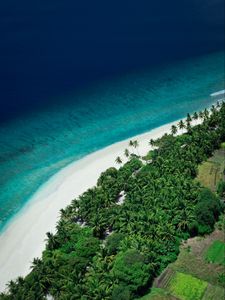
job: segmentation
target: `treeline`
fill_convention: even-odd
[[[60,212],[61,217],[57,224],[57,231],[55,235],[47,232],[47,245],[41,259],[34,259],[31,272],[24,278],[9,282],[7,293],[1,294],[0,299],[7,299],[36,300],[49,298],[65,300],[79,299],[86,300],[101,300],[106,299],[121,300],[135,299],[143,295],[150,287],[153,280],[169,263],[174,261],[178,255],[180,242],[188,237],[211,232],[223,208],[220,199],[222,193],[220,187],[217,195],[202,187],[195,179],[199,164],[211,156],[214,150],[220,147],[221,143],[225,141],[225,104],[221,103],[192,117],[188,115],[186,121],[180,121],[178,126],[172,126],[170,134],[165,134],[161,139],[149,141],[153,148],[144,159],[139,157],[138,152],[132,155],[126,149],[125,154],[130,160],[118,169],[110,168],[100,175],[96,187],[90,189]],[[186,133],[176,136],[178,127]],[[198,118],[202,119],[201,125],[195,125]],[[133,143],[134,148],[138,148],[138,143]],[[122,158],[117,158],[118,163],[122,163]]]

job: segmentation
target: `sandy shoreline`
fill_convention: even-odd
[[[0,291],[3,291],[7,282],[20,276],[26,275],[29,271],[31,263],[34,257],[40,257],[45,245],[46,231],[54,232],[56,223],[59,217],[59,210],[69,204],[71,200],[77,197],[89,188],[94,187],[101,172],[112,166],[116,166],[115,160],[117,156],[123,156],[124,149],[128,147],[129,139],[114,144],[91,154],[78,161],[76,161],[63,169],[55,175],[35,193],[31,200],[25,206],[14,218],[0,236]],[[177,121],[175,121],[152,130],[149,132],[130,138],[137,139],[140,145],[138,149],[141,155],[145,155],[150,148],[148,140],[157,138],[163,135],[164,133],[169,132],[172,124],[177,124]]]

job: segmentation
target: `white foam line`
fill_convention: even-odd
[[[210,94],[211,97],[215,97],[216,96],[225,94],[225,90],[223,90]]]

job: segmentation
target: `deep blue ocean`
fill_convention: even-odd
[[[100,148],[183,117],[189,112],[203,109],[212,103],[211,93],[224,89],[224,1],[193,0],[125,1],[74,1],[70,0],[26,1],[8,0],[0,4],[0,189],[0,231],[6,224],[24,205],[44,182],[66,165]]]

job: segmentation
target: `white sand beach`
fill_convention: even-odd
[[[103,149],[89,155],[78,161],[76,161],[60,171],[38,190],[28,203],[14,218],[0,236],[0,291],[5,290],[5,284],[10,280],[25,275],[29,272],[31,263],[34,257],[40,257],[45,247],[46,231],[54,232],[56,223],[59,217],[59,210],[69,204],[71,200],[77,197],[89,188],[94,187],[101,172],[112,166],[116,166],[115,160],[117,156],[123,157],[124,149],[128,147],[129,139],[124,141],[116,143]],[[177,124],[177,122],[173,122],[155,129],[147,133],[136,136],[130,139],[137,139],[140,144],[138,150],[141,155],[145,155],[150,148],[148,140],[157,138],[163,135],[164,133],[169,132],[172,124]]]

